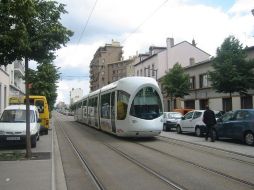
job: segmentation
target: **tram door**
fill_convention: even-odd
[[[115,118],[115,92],[112,92],[111,95],[111,107],[110,105],[111,109],[111,120],[112,132],[115,133],[116,133]]]

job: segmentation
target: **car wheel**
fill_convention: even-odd
[[[35,135],[31,140],[31,147],[34,148],[36,147],[37,143],[37,137]]]
[[[212,131],[213,139],[218,140],[219,140],[219,137],[216,130],[213,129]]]
[[[48,129],[45,130],[45,135],[48,135]]]
[[[244,137],[244,142],[248,145],[254,145],[254,136],[252,132],[247,132]]]
[[[163,127],[163,131],[167,131],[167,127],[164,123]]]
[[[40,136],[38,132],[37,139],[38,142],[40,140]]]
[[[201,137],[202,135],[202,134],[201,130],[199,126],[197,126],[195,130],[195,132],[196,136]]]
[[[178,134],[181,134],[182,132],[180,125],[177,125],[176,130]]]

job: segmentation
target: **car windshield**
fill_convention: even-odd
[[[21,123],[26,122],[26,110],[5,110],[2,115],[0,121],[1,122],[20,122],[18,123],[23,122]],[[35,122],[35,116],[33,111],[31,109],[30,111],[30,122]]]
[[[179,113],[171,113],[169,118],[174,118],[179,119],[183,116]]]

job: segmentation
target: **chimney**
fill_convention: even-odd
[[[194,39],[192,41],[192,45],[196,47],[196,43]]]
[[[194,65],[195,63],[195,58],[192,57],[188,60],[190,61],[190,65]]]
[[[167,49],[168,49],[172,48],[174,45],[174,38],[168,38],[166,39]]]

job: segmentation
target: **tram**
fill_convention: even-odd
[[[162,120],[163,110],[162,96],[157,82],[153,78],[147,77],[126,77],[101,88],[87,95],[80,100],[71,105],[71,107],[74,111],[74,120],[80,122],[98,129],[118,136],[127,137],[150,137],[158,135],[162,132],[163,124]]]

